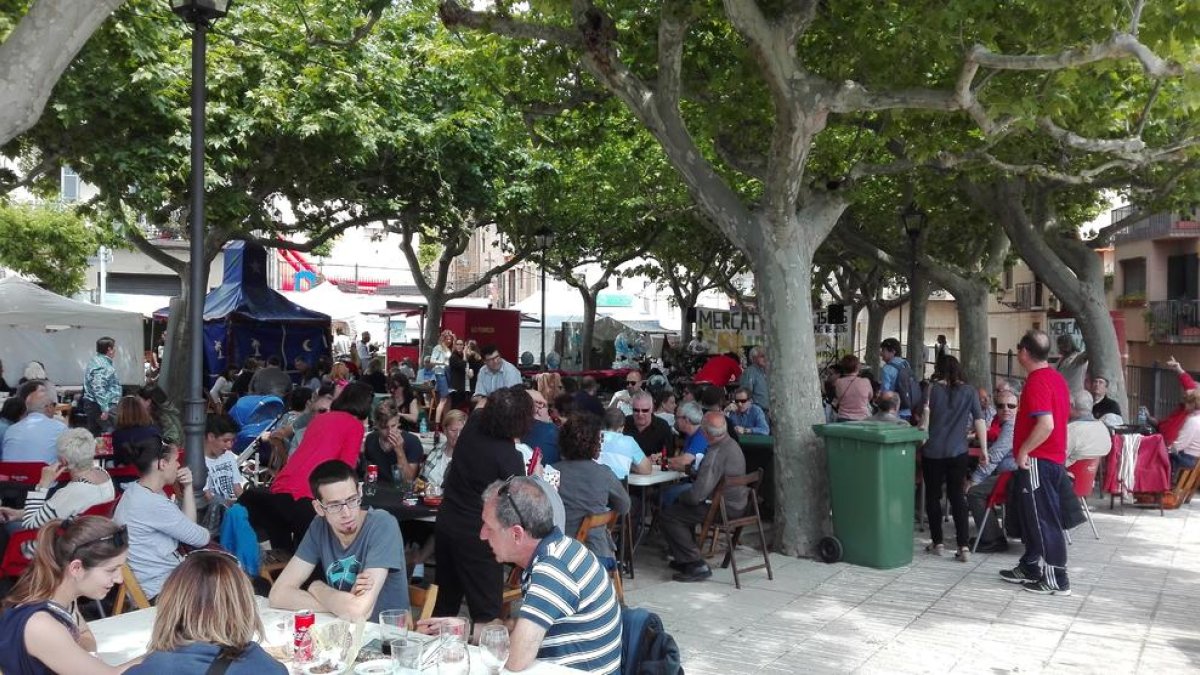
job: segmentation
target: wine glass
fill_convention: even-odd
[[[485,626],[480,633],[479,642],[482,661],[492,675],[498,675],[501,669],[507,661],[510,649],[510,637],[507,629],[502,625]]]
[[[468,648],[466,642],[455,639],[443,639],[439,654],[438,675],[470,675],[470,665]]]

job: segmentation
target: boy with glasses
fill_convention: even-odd
[[[397,521],[387,512],[364,509],[358,481],[352,469],[341,460],[331,460],[316,466],[309,478],[317,518],[313,520],[295,555],[290,560],[271,590],[269,598],[271,607],[292,610],[306,609],[332,613],[347,621],[376,621],[380,611],[390,609],[410,609],[403,541]],[[321,569],[320,579],[302,588],[315,569]]]

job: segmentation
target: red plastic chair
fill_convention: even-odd
[[[983,520],[978,527],[978,532],[971,553],[975,553],[982,539],[982,535],[985,530],[988,519],[995,511],[996,508],[1004,505],[1007,499],[1007,488],[1009,481],[1012,477],[1012,472],[1007,472],[999,474],[997,482],[993,490],[989,495]]]
[[[18,483],[30,487],[34,487],[40,479],[42,469],[47,465],[42,462],[6,462],[0,461],[0,482]]]
[[[19,577],[32,561],[23,552],[23,545],[27,542],[36,539],[38,528],[20,530],[12,534],[0,559],[0,574],[4,577]],[[119,495],[117,499],[92,506],[85,510],[78,515],[93,515],[111,518],[119,499]]]
[[[1079,500],[1088,522],[1096,539],[1100,539],[1097,529],[1092,519],[1086,499],[1093,491],[1098,469],[1102,458],[1096,457],[1078,460],[1065,469],[1072,476],[1074,485],[1074,492]]]

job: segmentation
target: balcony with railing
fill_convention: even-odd
[[[1195,220],[1195,214],[1156,213],[1146,217],[1123,229],[1114,236],[1114,243],[1119,244],[1141,241],[1200,237],[1200,223]],[[1129,215],[1133,208],[1127,206],[1114,210],[1111,217],[1114,224]]]
[[[1146,314],[1148,331],[1155,342],[1167,344],[1200,344],[1200,300],[1169,300],[1149,302]]]

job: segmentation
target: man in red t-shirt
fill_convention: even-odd
[[[724,387],[741,377],[742,371],[739,359],[735,353],[712,355],[696,373],[693,379],[695,383],[707,383],[720,387]]]
[[[1027,380],[1020,399],[1015,423],[1013,443],[1020,502],[1019,516],[1026,550],[1015,568],[999,572],[1003,580],[1021,584],[1030,592],[1051,595],[1071,595],[1067,572],[1067,551],[1058,491],[1063,478],[1067,447],[1067,428],[1070,410],[1070,390],[1064,377],[1048,365],[1050,341],[1045,332],[1030,329],[1017,345],[1018,360],[1027,373]]]

